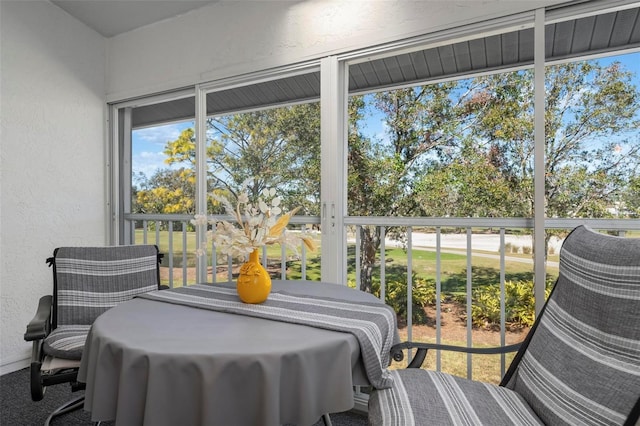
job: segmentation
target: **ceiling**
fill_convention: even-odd
[[[144,26],[180,15],[190,11],[220,1],[218,0],[199,1],[185,0],[51,0],[51,2],[105,37],[111,37]]]
[[[534,28],[485,37],[366,62],[350,67],[350,80],[349,87],[351,92],[366,91],[394,85],[425,81],[532,64],[534,57]],[[551,62],[569,58],[640,47],[640,9],[636,8],[627,9],[545,25],[545,59]]]
[[[530,28],[507,33],[494,35],[354,64],[349,67],[349,93],[361,93],[400,85],[417,84],[433,80],[532,64],[534,56],[534,31]],[[545,25],[545,57],[550,61],[633,48],[640,48],[640,8],[637,7]],[[302,101],[318,100],[320,96],[320,75],[318,70],[307,74],[292,76],[207,94],[207,113],[211,115],[237,112],[250,109]],[[134,108],[133,113],[133,127],[136,128],[184,119],[192,119],[195,115],[194,97]]]

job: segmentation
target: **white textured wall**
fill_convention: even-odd
[[[108,44],[107,96],[109,100],[120,100],[134,96],[303,61],[432,32],[564,2],[566,0],[366,0],[244,1],[223,1],[199,9],[170,20],[158,23],[111,38]]]
[[[31,346],[23,340],[26,325],[35,312],[39,296],[52,293],[52,272],[44,263],[57,245],[105,244],[104,136],[105,92],[105,39],[47,1],[13,1],[1,0],[0,5],[0,109],[0,348],[0,374],[26,366]]]

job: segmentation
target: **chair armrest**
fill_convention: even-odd
[[[24,337],[25,341],[30,341],[43,339],[50,333],[50,327],[52,304],[53,299],[51,295],[47,295],[40,298],[37,310],[35,315],[29,323]]]
[[[396,361],[402,361],[404,358],[403,350],[413,349],[417,349],[416,354],[406,368],[420,368],[426,356],[429,349],[451,351],[480,354],[497,354],[513,352],[517,351],[520,347],[521,343],[514,344],[505,346],[480,348],[459,346],[445,345],[440,344],[406,341],[392,346],[391,351],[392,358]]]

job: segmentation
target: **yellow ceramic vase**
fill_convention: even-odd
[[[241,266],[239,275],[237,281],[237,292],[241,300],[246,303],[255,304],[262,303],[267,299],[271,289],[271,279],[267,271],[260,263],[258,249],[255,249],[250,255],[248,261]]]

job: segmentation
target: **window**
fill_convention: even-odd
[[[293,223],[294,231],[304,226],[316,229],[330,216],[332,228],[322,233],[322,251],[306,258],[271,250],[267,254],[271,274],[275,277],[320,279],[319,266],[330,265],[348,284],[391,298],[411,334],[412,314],[430,316],[437,325],[437,303],[456,300],[467,325],[465,340],[480,334],[471,324],[488,324],[506,330],[506,311],[525,306],[522,325],[535,317],[531,289],[536,274],[535,293],[544,295],[545,281],[553,277],[559,239],[576,220],[604,219],[607,229],[623,230],[628,223],[606,219],[640,218],[639,121],[640,8],[632,7],[598,11],[606,2],[588,2],[547,11],[544,20],[546,77],[545,142],[536,143],[534,68],[545,67],[534,59],[536,34],[532,12],[322,59],[322,76],[317,62],[208,83],[183,92],[115,105],[118,175],[114,183],[117,241],[156,241],[167,254],[165,276],[174,286],[196,282],[195,233],[189,221],[195,211],[221,216],[223,208],[208,195],[215,192],[231,196],[247,178],[252,178],[255,191],[271,186],[284,193],[286,207],[302,206],[303,210]],[[229,279],[235,266],[210,251],[202,268],[208,280]],[[534,180],[542,178],[533,154],[542,148],[546,159],[543,169],[546,190],[536,192]],[[519,306],[496,307],[495,290],[500,284],[499,297],[515,291]],[[546,256],[534,256],[531,232],[544,236]],[[460,237],[454,245],[435,250],[436,238],[452,236]],[[485,236],[501,242],[489,249],[477,249],[474,243]],[[171,130],[158,140],[153,150],[143,148],[152,135]],[[438,340],[438,328],[426,336]],[[501,255],[510,258],[501,266]]]
[[[209,215],[225,215],[224,206],[210,194],[219,194],[230,200],[235,200],[244,183],[248,182],[250,198],[254,199],[265,189],[272,188],[276,190],[286,211],[297,207],[301,208],[286,232],[300,232],[300,227],[311,228],[312,224],[303,220],[302,216],[318,217],[320,201],[320,109],[318,100],[319,86],[318,74],[314,72],[295,75],[232,89],[213,90],[206,93],[207,104],[206,133],[206,187],[207,191],[206,210]],[[305,262],[319,263],[321,257],[317,252],[303,257],[304,246],[297,253],[278,246],[269,246],[266,252],[266,268],[273,277],[285,279],[320,279],[319,273],[306,275]],[[210,247],[207,270],[216,263],[214,281],[227,280],[231,271],[240,265],[230,262]]]

